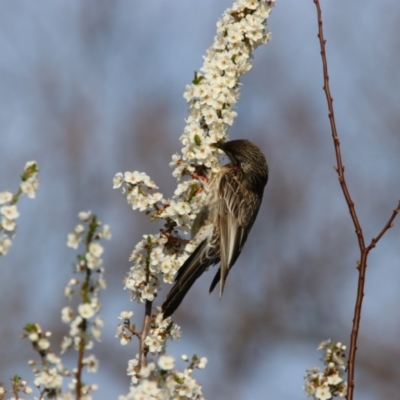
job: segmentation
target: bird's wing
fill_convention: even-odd
[[[182,301],[186,294],[194,283],[210,265],[216,264],[219,260],[218,255],[218,237],[213,226],[210,224],[202,228],[200,236],[201,241],[179,270],[175,278],[175,282],[162,306],[164,319],[173,314]]]
[[[181,302],[190,288],[197,279],[204,271],[205,267],[202,258],[204,258],[204,251],[208,241],[203,240],[186,261],[179,270],[175,280],[175,282],[162,306],[162,310],[165,318],[169,317],[174,312]]]
[[[220,238],[220,255],[221,263],[220,268],[210,287],[210,293],[219,281],[221,281],[220,290],[220,296],[222,295],[226,279],[230,269],[236,261],[248,236],[249,228],[248,224],[252,218],[252,208],[253,196],[245,189],[240,184],[233,170],[231,170],[223,174],[220,180],[219,189],[219,200],[218,223]]]

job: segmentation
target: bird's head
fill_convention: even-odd
[[[243,173],[245,178],[249,185],[257,189],[261,187],[262,191],[268,180],[268,166],[264,155],[259,148],[259,147],[248,140],[239,139],[221,143],[214,144],[215,147],[223,151],[229,158],[233,168]]]

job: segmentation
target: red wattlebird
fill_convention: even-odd
[[[208,193],[205,204],[193,223],[192,232],[192,238],[195,249],[178,271],[175,282],[162,306],[164,319],[173,314],[193,284],[207,268],[220,262],[220,267],[211,284],[210,293],[220,281],[220,296],[222,295],[228,274],[241,252],[258,213],[266,183],[268,179],[268,166],[264,155],[256,145],[247,140],[235,140],[213,145],[222,151],[230,158],[230,163],[224,166],[208,183]]]

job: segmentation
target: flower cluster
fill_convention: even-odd
[[[323,361],[325,366],[323,371],[320,371],[319,368],[315,367],[308,370],[305,378],[305,384],[304,389],[309,397],[312,397],[317,400],[328,400],[336,396],[339,397],[345,397],[347,390],[347,384],[343,379],[345,368],[345,353],[346,347],[339,342],[333,342],[330,340],[322,341],[317,350],[325,350],[325,355]]]
[[[138,354],[128,362],[127,374],[131,377],[132,386],[128,395],[119,397],[119,400],[144,399],[174,399],[178,398],[183,399],[203,399],[201,388],[192,375],[194,369],[203,369],[208,361],[205,357],[200,359],[194,355],[189,363],[188,356],[182,356],[183,361],[188,362],[188,367],[182,372],[174,371],[175,363],[174,357],[164,355],[167,340],[178,340],[180,337],[180,328],[168,318],[164,319],[160,308],[157,308],[157,314],[152,318],[147,335],[143,341],[149,353],[159,356],[157,364],[155,362],[151,362],[144,366],[140,366],[140,355]],[[121,313],[119,318],[124,322],[117,327],[117,336],[120,340],[121,344],[124,345],[131,341],[133,336],[140,336],[143,334],[136,332],[135,325],[132,325],[130,320],[133,315],[132,311],[125,311]]]
[[[174,276],[188,255],[183,253],[183,249],[191,250],[191,244],[179,239],[174,240],[167,234],[161,233],[156,235],[144,235],[144,239],[137,244],[131,254],[130,259],[134,263],[124,281],[125,289],[130,290],[132,300],[136,300],[140,302],[147,301],[153,301],[159,289],[162,278],[165,282],[172,283]]]
[[[177,324],[173,323],[170,318],[163,319],[163,317],[160,307],[158,313],[154,319],[150,326],[149,333],[145,339],[145,343],[148,348],[148,351],[153,354],[161,353],[165,351],[166,342],[168,339],[177,340],[179,339],[181,335],[180,328]]]
[[[128,204],[131,204],[133,210],[137,209],[142,212],[144,211],[149,214],[154,215],[160,207],[163,199],[162,193],[151,193],[150,191],[158,188],[148,175],[141,172],[135,171],[133,172],[117,173],[113,180],[113,189],[123,186],[123,192],[126,196]]]
[[[100,276],[99,282],[103,282],[102,275],[104,271],[101,267],[102,263],[101,256],[104,250],[98,241],[98,240],[102,238],[107,240],[111,239],[111,233],[109,225],[102,225],[100,221],[97,221],[96,217],[91,215],[90,211],[86,212],[81,212],[77,215],[82,222],[76,225],[73,232],[68,234],[67,239],[67,246],[74,249],[78,249],[80,242],[85,242],[86,247],[86,251],[84,255],[78,258],[78,261],[75,265],[76,272],[84,271],[86,269],[98,272]],[[81,223],[88,223],[88,231],[85,231],[85,227]]]
[[[141,368],[138,373],[134,372],[140,377],[140,381],[134,386],[131,386],[129,394],[125,396],[119,396],[119,400],[126,400],[149,399],[159,400],[178,399],[193,399],[200,400],[204,399],[201,391],[201,387],[192,376],[195,369],[203,369],[208,361],[205,357],[199,359],[195,354],[190,361],[184,354],[181,359],[189,365],[181,372],[174,369],[175,365],[175,360],[172,356],[162,355],[158,360],[157,364],[153,362],[149,363],[146,367]],[[138,370],[137,363],[131,362],[128,367],[128,374],[132,374],[132,371]]]
[[[106,283],[103,276],[104,272],[101,256],[104,250],[98,240],[103,239],[111,239],[111,233],[108,225],[103,225],[90,211],[79,213],[78,216],[82,223],[76,226],[73,233],[68,234],[67,245],[75,249],[83,242],[85,249],[83,254],[79,255],[75,264],[75,271],[83,274],[83,280],[71,279],[67,284],[63,294],[70,299],[74,292],[74,288],[78,288],[77,292],[81,294],[82,300],[75,310],[68,306],[62,308],[62,321],[70,326],[69,335],[64,337],[61,347],[63,353],[72,346],[79,352],[78,365],[85,366],[88,372],[97,372],[98,362],[94,355],[84,356],[84,351],[94,348],[94,340],[100,341],[102,328],[104,324],[102,319],[98,314],[101,307],[99,296],[100,290],[106,289]],[[87,393],[95,389],[95,387],[82,386],[79,375],[81,371],[74,371],[75,377],[71,382],[72,387],[80,385],[80,389]]]
[[[34,198],[39,185],[38,172],[36,161],[31,161],[26,163],[23,174],[21,176],[21,183],[19,189],[15,195],[8,191],[0,192],[0,213],[1,217],[0,230],[0,255],[6,255],[12,243],[12,238],[14,237],[17,226],[15,220],[20,216],[16,204],[21,196],[25,195],[32,199]]]
[[[157,314],[152,319],[149,329],[149,331],[144,339],[144,342],[147,347],[149,352],[154,355],[163,353],[165,350],[167,340],[177,340],[181,337],[180,327],[171,321],[171,318],[164,319],[160,308],[157,308]],[[134,335],[141,335],[136,330],[135,325],[131,325],[131,317],[133,316],[133,312],[129,311],[123,311],[118,318],[123,321],[122,324],[118,325],[116,337],[120,339],[121,345],[125,345],[131,341]],[[131,365],[136,366],[139,364],[138,357],[130,361]],[[137,383],[139,378],[140,377],[130,373],[132,376],[132,383]],[[131,371],[136,371],[133,367]]]
[[[12,383],[12,390],[9,390],[10,394],[11,392],[13,393],[15,397],[10,398],[10,400],[17,399],[21,400],[25,399],[24,398],[20,396],[26,394],[31,394],[33,389],[29,386],[28,386],[26,381],[22,380],[18,375],[16,375],[11,379]],[[3,399],[5,395],[8,391],[3,386],[1,382],[0,384],[0,400],[4,400]]]
[[[75,249],[83,242],[85,249],[83,254],[79,255],[75,267],[75,271],[83,275],[81,280],[75,278],[70,280],[63,292],[69,300],[75,292],[81,294],[82,300],[75,310],[68,306],[63,308],[61,314],[62,321],[69,325],[69,335],[64,337],[61,346],[61,355],[70,348],[77,350],[78,358],[77,367],[72,372],[65,368],[60,357],[51,350],[49,338],[52,332],[43,332],[39,324],[28,324],[24,327],[25,332],[22,336],[29,339],[41,358],[41,366],[34,361],[29,362],[35,375],[34,385],[41,390],[39,399],[50,398],[56,398],[62,400],[69,400],[73,398],[81,398],[87,400],[91,400],[91,392],[97,390],[97,384],[83,384],[82,379],[83,372],[94,373],[98,370],[98,361],[94,355],[85,355],[85,351],[93,348],[95,340],[100,340],[103,320],[97,315],[100,309],[99,293],[101,289],[105,289],[106,285],[103,275],[104,271],[101,256],[104,248],[99,244],[99,239],[111,239],[110,227],[101,224],[91,212],[82,212],[78,215],[81,222],[76,226],[73,233],[68,234],[67,245]],[[71,377],[68,385],[69,391],[61,393],[64,377]]]
[[[210,145],[226,138],[228,129],[233,123],[237,115],[233,108],[239,98],[240,77],[251,69],[252,53],[259,45],[267,42],[269,35],[266,31],[267,20],[275,1],[239,0],[234,3],[232,7],[227,9],[217,24],[217,32],[212,45],[206,52],[202,68],[196,73],[191,85],[187,85],[184,97],[189,104],[190,112],[181,140],[183,144],[182,156],[174,155],[171,163],[175,168],[173,175],[177,177],[195,172],[197,166],[204,166],[213,172],[218,171],[219,167],[217,153],[212,151]]]
[[[59,396],[62,388],[63,378],[70,375],[70,371],[64,367],[60,358],[51,350],[49,338],[51,337],[51,332],[44,332],[39,324],[26,324],[24,328],[25,332],[21,336],[24,338],[28,338],[32,344],[33,348],[37,351],[41,358],[41,366],[37,364],[34,360],[29,361],[29,365],[33,366],[33,370],[35,377],[34,384],[41,392],[41,398],[44,398],[44,394],[51,398]]]

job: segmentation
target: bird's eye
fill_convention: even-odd
[[[240,168],[239,164],[235,164],[233,167],[233,168],[235,171],[239,169]]]

